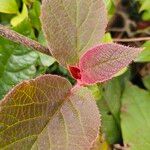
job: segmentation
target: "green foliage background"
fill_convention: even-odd
[[[93,93],[97,101],[102,117],[102,126],[101,130],[108,144],[112,145],[118,143],[123,144],[129,146],[133,150],[150,150],[150,108],[150,76],[143,77],[143,81],[144,89],[135,85],[130,82],[132,75],[133,70],[129,67],[128,70],[123,71],[116,77],[112,80],[104,84],[100,84],[89,87]],[[18,83],[24,80],[34,78],[39,75],[47,73],[56,74],[63,76],[67,78],[74,84],[75,82],[71,77],[68,72],[57,63],[54,58],[45,55],[34,51],[23,46],[12,42],[3,38],[0,38],[0,99],[2,99],[7,92],[14,86]],[[0,0],[0,23],[5,25],[22,34],[40,42],[41,44],[46,45],[46,42],[43,35],[41,28],[41,24],[39,18],[40,14],[40,10],[41,0]],[[150,21],[150,0],[137,0],[140,5],[139,13],[144,21]],[[146,41],[142,46],[146,48],[135,62],[150,62],[150,41]],[[113,0],[105,0],[109,14],[110,19],[113,16],[115,9]],[[112,42],[111,36],[108,32],[104,38],[102,42]]]

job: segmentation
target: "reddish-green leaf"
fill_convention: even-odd
[[[103,0],[43,0],[42,9],[42,14],[41,19],[45,35],[48,42],[48,45],[51,50],[51,51],[54,56],[62,65],[67,66],[67,64],[75,65],[78,61],[80,56],[88,49],[94,45],[99,43],[104,34],[107,23],[107,16],[105,6]]]
[[[142,50],[143,49],[137,48],[133,48],[116,44],[102,44],[93,48],[84,54],[80,61],[79,66],[81,77],[80,82],[83,84],[94,84],[92,83],[102,82],[112,78],[116,73],[128,65],[134,59],[135,59]]]
[[[49,75],[45,75],[34,80],[26,81],[20,84],[13,89],[3,100],[0,104],[0,149],[28,150],[35,150],[39,149],[50,150],[80,150],[78,149],[86,150],[90,149],[91,144],[96,138],[98,134],[99,124],[99,113],[91,93],[87,88],[81,87],[70,89],[72,88],[69,82],[63,78],[56,76]]]

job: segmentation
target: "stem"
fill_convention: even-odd
[[[38,42],[29,38],[26,37],[12,30],[11,30],[4,26],[0,24],[0,36],[1,36],[10,40],[17,43],[22,44],[27,47],[31,48],[47,55],[51,55],[51,54],[48,48],[42,45]],[[144,41],[150,40],[150,37],[140,37],[142,38],[138,38],[124,39],[113,39],[114,42],[129,42]]]
[[[50,55],[51,55],[49,49],[46,47],[42,45],[38,42],[36,42],[36,41],[26,37],[12,30],[11,30],[4,26],[0,24],[0,36],[1,36],[10,40],[16,43],[18,43],[30,48],[38,51],[45,54]]]
[[[135,38],[123,39],[113,39],[114,42],[131,42],[142,41],[146,41],[150,40],[150,37],[143,37],[139,38]]]

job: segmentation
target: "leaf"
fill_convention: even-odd
[[[148,75],[144,77],[143,80],[145,86],[149,91],[150,89],[150,75]]]
[[[142,4],[140,10],[140,12],[145,10],[149,10],[150,8],[150,1],[148,0],[143,0],[145,1],[142,0],[141,3]]]
[[[113,41],[112,37],[110,33],[106,33],[103,37],[102,41],[100,42],[105,43],[113,43]],[[115,77],[119,76],[123,74],[127,71],[127,67],[124,68],[114,75],[114,77]],[[106,0],[106,3],[110,4],[108,3],[112,2],[110,0],[107,2]]]
[[[0,135],[0,148],[3,149],[33,150],[42,149],[47,150],[51,149],[56,150],[88,150],[93,142],[96,138],[98,134],[100,120],[99,119],[99,113],[93,98],[92,95],[87,88],[81,87],[71,89],[71,84],[65,79],[61,77],[50,75],[45,75],[34,79],[36,80],[25,81],[14,88],[3,100],[0,105],[0,118],[1,122]]]
[[[28,18],[28,12],[27,8],[25,4],[23,4],[23,8],[21,13],[20,13],[16,16],[11,19],[11,22],[12,26],[16,26],[21,23],[21,22],[27,18]]]
[[[112,37],[110,33],[107,33],[103,36],[102,43],[113,43],[113,41]],[[114,75],[114,77],[115,77],[119,76],[123,74],[127,71],[127,67],[124,68]],[[108,1],[105,2],[109,4],[110,2],[111,1],[106,2]]]
[[[91,91],[96,101],[100,100],[102,97],[102,87],[100,85],[96,84],[92,85],[91,85],[88,87]]]
[[[114,15],[116,7],[115,9],[115,5],[113,0],[104,0],[105,4],[106,4],[109,17],[110,18]]]
[[[50,0],[43,0],[42,5],[42,10],[41,21],[43,26],[43,30],[47,39],[49,48],[50,48],[52,53],[54,56],[62,65],[67,66],[67,64],[72,65],[73,65],[77,64],[81,55],[88,49],[96,44],[98,44],[101,38],[103,37],[107,23],[107,19],[106,10],[103,0]]]
[[[0,38],[0,81],[0,99],[2,98],[4,94],[5,94],[15,85],[23,80],[33,78],[36,73],[35,63],[38,57],[37,53],[23,46],[7,40],[2,38]],[[30,25],[28,21],[27,20],[23,22],[20,25],[13,29],[16,31],[32,38],[34,37],[33,32]]]
[[[99,82],[103,82],[110,79],[117,73],[122,69],[126,67],[131,63],[133,59],[135,59],[142,50],[143,49],[137,48],[133,48],[124,46],[117,44],[101,44],[91,49],[83,55],[79,63],[79,66],[81,77],[79,80],[81,84],[91,84]]]
[[[150,60],[150,41],[146,41],[148,42],[145,42],[142,46],[144,49],[139,56],[138,58],[137,56],[136,62],[149,62]]]
[[[41,53],[40,53],[39,54],[40,60],[43,66],[48,67],[52,65],[52,63],[53,65],[56,60],[52,57]]]
[[[128,83],[123,94],[122,101],[121,123],[123,136],[124,142],[124,144],[128,144],[130,150],[137,150],[141,149],[142,150],[146,150],[150,149],[150,116],[149,118],[150,110],[149,108],[150,104],[150,92],[148,92],[139,88]]]
[[[107,143],[102,135],[99,135],[95,142],[94,141],[93,147],[89,150],[110,150],[109,147],[108,143]]]
[[[0,12],[5,13],[12,14],[16,14],[18,12],[18,8],[17,4],[15,0],[0,0]]]
[[[149,16],[150,12],[150,1],[148,0],[138,0],[141,4],[141,6],[139,12],[143,12],[142,15],[142,19],[146,21],[149,21],[150,19],[150,14]]]
[[[47,44],[47,42],[42,31],[39,32],[38,40],[42,45],[46,46]]]
[[[145,21],[150,21],[150,10],[146,11],[142,14],[142,19]]]
[[[39,17],[40,17],[41,9],[41,7],[40,9],[41,3],[40,2],[36,0],[35,2],[34,0],[34,4],[33,2],[32,7],[29,11],[29,15],[30,21],[33,27],[37,29],[39,32],[41,29],[41,25]]]
[[[121,70],[116,74],[113,76],[115,77],[119,76],[123,74],[127,71],[128,68],[126,67]]]
[[[25,4],[30,6],[32,3],[38,1],[36,0],[23,0],[23,1]]]
[[[41,62],[43,66],[48,67],[50,66],[55,62],[57,61],[51,56],[46,55],[41,53],[39,53],[39,57]],[[46,46],[47,45],[46,41],[42,32],[40,32],[39,35],[38,40],[42,45]]]
[[[113,41],[112,37],[110,33],[106,33],[103,37],[101,41],[103,43],[112,43]]]
[[[120,120],[120,116],[121,98],[121,86],[120,81],[118,78],[114,78],[114,79],[105,84],[103,88],[103,97],[98,102],[98,106],[100,110],[102,117],[102,133],[106,134],[105,135],[105,137],[109,144],[113,144],[120,143],[122,138],[121,133]]]

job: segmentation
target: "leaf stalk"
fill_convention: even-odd
[[[42,45],[38,42],[29,38],[14,31],[0,24],[0,36],[5,37],[3,38],[9,39],[9,40],[14,42],[17,43],[21,44],[27,47],[35,50],[39,52],[43,53],[47,55],[51,55],[51,54],[48,48]]]

